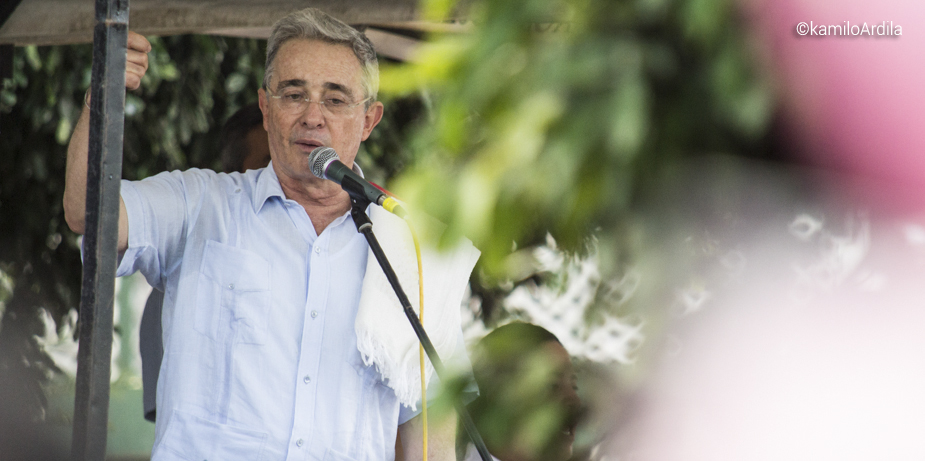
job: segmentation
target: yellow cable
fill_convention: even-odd
[[[428,457],[428,443],[427,445],[428,435],[427,402],[425,372],[425,356],[423,346],[419,344],[420,371],[421,376],[422,411],[423,433],[423,461],[427,461]],[[420,245],[412,224],[407,217],[405,219],[410,229],[415,248],[418,268],[419,282],[419,303],[420,307],[419,314],[419,319],[423,327],[424,319],[424,300],[423,277],[422,263]]]

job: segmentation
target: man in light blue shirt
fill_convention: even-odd
[[[165,292],[163,319],[164,356],[158,385],[156,438],[152,459],[229,460],[303,460],[394,459],[397,446],[409,459],[420,458],[421,426],[415,413],[400,404],[374,367],[366,367],[357,349],[354,325],[369,248],[349,218],[350,198],[337,184],[313,176],[305,159],[316,146],[333,146],[343,163],[352,167],[360,144],[381,120],[384,105],[376,100],[379,70],[370,40],[350,27],[311,8],[290,15],[276,23],[267,46],[266,78],[258,96],[273,160],[267,168],[231,174],[200,170],[165,173],[137,182],[123,181],[119,227],[120,275],[141,271],[152,285]],[[83,232],[89,109],[83,112],[69,145],[65,207],[68,223],[75,232]],[[129,33],[126,87],[137,87],[147,67],[148,42],[138,34]],[[430,437],[431,458],[453,457],[453,424],[448,424]]]

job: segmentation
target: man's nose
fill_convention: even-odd
[[[304,106],[301,116],[302,122],[310,126],[322,126],[325,122],[325,111],[323,105],[319,102],[308,100]]]

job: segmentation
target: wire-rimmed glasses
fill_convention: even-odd
[[[343,94],[339,93],[327,94],[323,95],[320,101],[315,101],[310,99],[304,90],[293,88],[282,90],[280,94],[276,95],[267,90],[267,94],[272,98],[278,100],[281,109],[290,113],[300,113],[307,109],[310,104],[314,102],[321,107],[322,111],[326,115],[337,117],[348,115],[352,109],[372,99],[369,97],[357,102],[350,102]]]

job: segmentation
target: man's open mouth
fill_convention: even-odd
[[[322,146],[324,145],[320,142],[312,140],[300,140],[295,142],[295,144],[309,150],[310,151]]]

